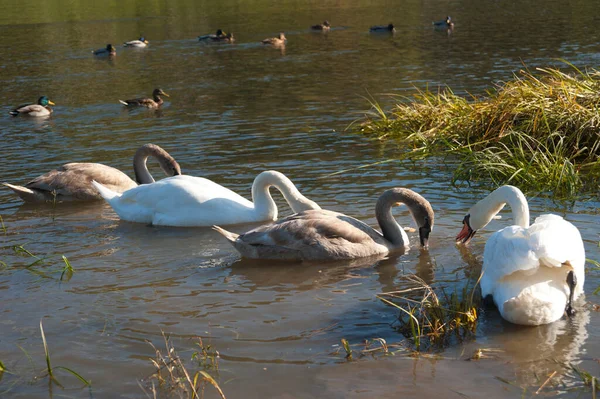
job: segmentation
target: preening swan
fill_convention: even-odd
[[[28,183],[24,187],[3,183],[6,186],[10,188],[26,202],[67,201],[82,201],[101,200],[102,198],[96,190],[90,184],[92,180],[100,182],[114,191],[122,192],[137,186],[136,182],[118,169],[98,163],[69,163],[36,178]],[[151,156],[157,159],[163,171],[169,176],[180,175],[181,169],[177,162],[162,148],[153,144],[146,144],[138,149],[134,155],[133,164],[136,181],[140,184],[154,183],[154,180],[146,165],[147,159]]]
[[[408,248],[409,244],[407,233],[398,225],[391,212],[391,207],[402,202],[407,206],[419,229],[420,241],[425,248],[434,223],[434,214],[430,203],[420,195],[410,189],[402,188],[394,188],[384,192],[377,201],[375,211],[382,233],[358,220],[340,213],[326,210],[308,210],[282,219],[271,225],[262,226],[241,235],[234,234],[217,226],[212,227],[225,237],[244,257],[259,259],[279,259],[299,261],[308,260],[337,260],[358,258],[387,253],[394,250]]]
[[[168,226],[210,226],[214,224],[234,224],[273,220],[277,219],[277,207],[269,192],[269,187],[273,186],[280,190],[294,212],[298,212],[309,209],[320,209],[319,205],[303,196],[286,176],[277,171],[266,171],[259,174],[255,179],[252,186],[253,203],[225,187],[204,178],[183,175],[164,179],[154,184],[137,187],[120,194],[96,182],[92,182],[103,197],[112,207],[122,220]]]
[[[577,227],[557,215],[548,214],[538,217],[533,225],[529,226],[529,212],[527,200],[518,188],[511,186],[502,186],[474,205],[463,220],[463,227],[456,240],[467,244],[478,230],[486,226],[495,215],[508,203],[511,208],[514,225],[507,227],[496,232],[489,238],[485,246],[481,281],[482,297],[491,296],[503,318],[515,324],[530,325],[539,325],[553,322],[561,318],[566,311],[569,315],[573,313],[572,303],[583,291],[585,254],[583,242]]]

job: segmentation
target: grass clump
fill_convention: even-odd
[[[163,337],[165,345],[165,350],[163,351],[157,348],[151,342],[147,341],[155,350],[155,359],[149,358],[156,370],[147,381],[152,383],[148,390],[153,394],[150,396],[146,388],[140,384],[140,386],[149,398],[151,397],[156,398],[158,394],[154,381],[149,381],[154,379],[158,382],[159,388],[163,391],[170,397],[176,396],[180,398],[199,399],[204,397],[204,390],[207,385],[212,385],[222,399],[227,399],[216,380],[206,370],[199,370],[192,374],[186,367],[167,336],[163,332]],[[204,368],[218,370],[218,352],[210,350],[210,346],[205,346],[200,338],[198,345],[200,348],[200,352],[194,352],[192,359],[199,361],[199,365]]]
[[[449,295],[442,289],[437,290],[426,283],[416,275],[410,275],[405,278],[414,285],[407,289],[380,294],[378,298],[387,304],[401,310],[398,319],[399,324],[398,329],[404,336],[412,342],[413,348],[416,352],[432,349],[441,349],[451,344],[452,340],[462,341],[475,335],[478,318],[477,308],[480,302],[479,296],[475,297],[475,287],[469,291],[465,286],[459,296],[456,292]],[[417,293],[417,299],[411,298]]]
[[[453,181],[491,182],[495,185],[511,183],[531,192],[550,193],[557,198],[573,198],[581,192],[597,193],[600,174],[600,71],[582,71],[571,65],[571,74],[555,69],[537,69],[538,75],[524,69],[511,80],[489,90],[485,96],[467,98],[456,95],[449,89],[434,92],[427,90],[418,92],[411,98],[404,98],[388,113],[372,101],[372,109],[358,129],[362,132],[383,139],[395,139],[406,145],[407,150],[400,157],[414,160],[432,156],[449,156],[460,163],[454,172]]]

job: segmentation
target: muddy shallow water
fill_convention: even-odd
[[[443,6],[434,2],[410,1],[400,7],[394,2],[244,3],[225,0],[214,4],[187,1],[94,5],[45,1],[43,10],[30,1],[21,9],[4,4],[0,6],[1,148],[0,180],[18,184],[69,161],[85,161],[106,163],[131,174],[131,159],[138,146],[151,141],[164,147],[178,160],[185,174],[207,177],[249,198],[253,177],[262,170],[276,169],[290,177],[304,194],[327,209],[340,211],[375,225],[373,210],[376,197],[387,188],[406,185],[430,200],[437,216],[428,252],[414,248],[406,254],[377,260],[305,265],[243,261],[221,237],[207,228],[165,228],[121,222],[106,204],[25,206],[6,189],[0,190],[0,213],[7,231],[0,234],[0,297],[0,361],[15,374],[4,374],[0,382],[0,396],[25,398],[49,396],[46,380],[32,380],[46,368],[38,323],[42,320],[54,364],[71,368],[92,381],[91,391],[64,372],[57,373],[67,389],[53,388],[56,397],[142,397],[146,378],[153,372],[151,343],[162,346],[161,330],[170,335],[182,358],[190,359],[198,335],[220,353],[218,380],[227,398],[318,398],[427,397],[520,397],[524,386],[530,396],[553,370],[558,372],[546,392],[559,392],[566,397],[586,397],[579,380],[561,364],[574,364],[596,376],[600,374],[599,316],[586,301],[597,302],[598,273],[590,264],[577,317],[538,328],[516,327],[502,321],[495,311],[482,315],[476,339],[415,360],[402,355],[366,357],[347,363],[339,344],[344,337],[359,350],[364,339],[383,338],[390,344],[403,339],[393,326],[398,312],[377,299],[376,294],[405,288],[404,274],[415,273],[426,281],[453,289],[477,278],[486,237],[510,221],[509,211],[478,234],[466,251],[453,244],[466,210],[486,192],[450,186],[451,167],[431,160],[413,166],[390,162],[358,168],[390,159],[400,149],[394,144],[370,140],[344,129],[369,106],[364,98],[372,95],[386,107],[394,102],[383,93],[410,95],[416,87],[447,85],[457,92],[480,93],[522,68],[555,65],[561,57],[580,67],[596,66],[600,50],[595,1],[545,2],[543,10],[533,1],[514,3],[461,1]],[[532,216],[552,211],[576,224],[584,238],[587,258],[600,260],[598,199],[560,205],[540,198],[529,198]],[[44,94],[56,103],[51,119],[35,120],[8,117],[10,108]],[[124,111],[117,100],[150,94],[156,86],[172,95],[160,111]],[[94,59],[90,50],[136,38],[142,33],[151,43],[145,50],[117,48],[116,59]],[[204,46],[194,38],[219,28],[235,33],[236,45]],[[289,42],[284,52],[264,47],[257,42],[284,30]],[[392,21],[398,26],[396,36],[367,34],[368,26]],[[449,14],[456,20],[454,32],[433,31],[431,22]],[[328,34],[309,32],[308,26],[328,18],[334,27]],[[35,259],[16,255],[12,246],[22,246],[46,261],[27,268]],[[478,347],[496,349],[491,358],[465,361]],[[63,263],[64,254],[75,270],[70,280],[60,281]],[[405,211],[396,211],[401,225],[411,224]],[[291,213],[276,193],[282,216]],[[254,225],[231,228],[240,233]],[[210,387],[206,397],[217,397]]]

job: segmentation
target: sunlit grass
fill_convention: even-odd
[[[474,288],[464,287],[460,293],[455,292],[449,295],[442,289],[435,289],[426,283],[416,275],[410,275],[405,277],[413,286],[407,289],[380,294],[378,298],[387,304],[397,308],[400,312],[398,319],[399,325],[398,330],[412,342],[413,348],[416,352],[432,349],[442,349],[449,345],[453,339],[460,342],[465,339],[474,337],[476,331],[478,318],[478,308],[481,301]]]
[[[155,358],[149,359],[154,366],[156,370],[151,377],[158,382],[158,389],[169,397],[176,396],[180,398],[198,399],[203,397],[206,385],[212,385],[222,399],[227,399],[216,380],[206,370],[198,370],[192,374],[185,365],[175,350],[173,345],[163,332],[165,347],[164,351],[159,349],[149,341],[147,341],[155,351]],[[193,360],[200,360],[200,364],[204,369],[208,364],[209,368],[218,369],[218,352],[211,350],[200,341],[199,345],[202,351],[198,352],[194,352]],[[155,399],[158,395],[158,391],[153,380],[150,387],[144,387],[141,383],[140,386],[150,398],[148,391],[149,389]]]
[[[538,69],[536,74],[524,69],[519,75],[489,91],[486,96],[465,98],[454,94],[449,88],[438,92],[419,91],[411,98],[401,97],[393,109],[386,113],[374,100],[368,99],[372,107],[359,127],[355,124],[350,127],[386,140],[395,139],[404,144],[405,151],[397,155],[402,159],[421,159],[431,156],[451,157],[458,165],[454,172],[454,181],[479,182],[495,185],[510,183],[530,192],[547,193],[558,198],[572,198],[583,192],[598,193],[600,177],[600,71],[581,71],[572,66],[571,74],[555,69]]]

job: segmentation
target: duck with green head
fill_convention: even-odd
[[[116,51],[115,47],[111,44],[106,44],[108,45],[104,48],[103,48],[93,51],[93,54],[97,56],[114,56],[116,55]]]
[[[146,47],[149,43],[143,36],[138,39],[139,40],[134,40],[126,42],[124,44],[125,47],[134,47],[141,48]]]
[[[169,97],[169,95],[159,88],[156,88],[153,92],[153,98],[140,98],[127,100],[123,101],[124,100],[119,100],[119,102],[128,107],[136,107],[140,106],[148,108],[153,109],[159,108],[163,103],[161,96],[165,96]]]
[[[217,29],[217,30],[215,34],[209,34],[198,36],[199,41],[218,41],[223,38],[225,38],[229,35],[226,32],[221,29]]]
[[[54,111],[48,105],[56,105],[45,96],[41,96],[38,100],[37,104],[27,104],[21,105],[17,107],[13,110],[9,112],[11,115],[16,116],[20,115],[25,116],[39,117],[42,116],[48,116]]]

